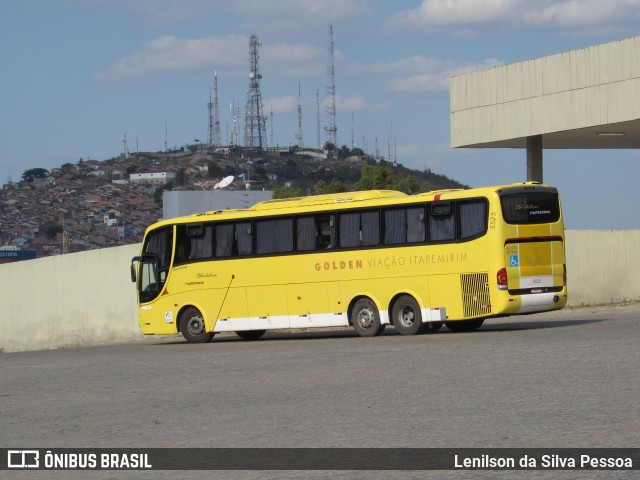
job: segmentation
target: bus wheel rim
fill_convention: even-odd
[[[204,325],[203,318],[198,316],[194,316],[188,319],[187,325],[187,329],[190,335],[198,335],[202,333]]]
[[[415,322],[416,317],[415,312],[413,308],[409,306],[405,306],[400,310],[398,321],[405,327],[412,327]]]
[[[362,328],[368,329],[366,328],[371,328],[374,322],[374,312],[369,308],[364,308],[359,311],[357,319],[359,324]]]

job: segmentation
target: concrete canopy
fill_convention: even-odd
[[[640,36],[623,40],[451,77],[451,146],[474,148],[526,148],[532,144],[531,139],[541,139],[541,148],[562,149],[591,149],[640,148]]]

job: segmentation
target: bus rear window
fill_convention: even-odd
[[[506,222],[510,224],[537,224],[558,222],[560,215],[560,210],[558,194],[549,192],[517,192],[519,193],[504,194],[500,197],[503,215]]]

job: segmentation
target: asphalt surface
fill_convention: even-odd
[[[589,308],[487,321],[476,333],[453,333],[444,328],[439,333],[408,337],[400,336],[391,328],[378,338],[360,338],[351,330],[341,330],[268,334],[256,342],[243,341],[234,335],[216,336],[212,343],[201,345],[188,344],[179,337],[149,337],[137,344],[0,354],[0,447],[8,448],[293,447],[542,447],[640,447],[640,305]],[[203,478],[517,478],[523,472],[284,472],[0,472],[1,478]],[[525,472],[527,478],[632,478],[631,472]]]

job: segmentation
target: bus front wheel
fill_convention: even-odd
[[[214,335],[214,332],[206,332],[204,320],[202,315],[196,308],[190,307],[183,312],[180,318],[180,331],[186,340],[191,343],[203,343],[211,341]]]
[[[484,320],[483,318],[478,318],[480,319],[476,319],[457,321],[450,321],[445,323],[448,329],[454,332],[468,332],[476,330],[483,324]]]
[[[392,321],[397,331],[402,335],[414,335],[420,333],[425,327],[422,321],[422,316],[420,308],[416,300],[412,297],[408,295],[403,295],[397,299],[393,305],[392,312]]]
[[[373,301],[368,298],[360,298],[355,304],[352,310],[351,317],[351,322],[357,334],[362,337],[371,337],[380,335],[384,331],[385,325],[381,324],[380,319],[379,312]]]

